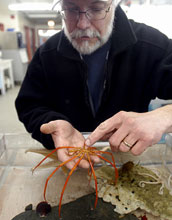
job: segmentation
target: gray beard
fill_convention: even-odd
[[[64,32],[67,38],[75,49],[81,54],[86,55],[87,53],[87,55],[92,53],[102,46],[107,42],[110,37],[112,33],[112,31],[114,27],[113,22],[114,24],[115,11],[112,15],[112,17],[106,31],[104,36],[101,36],[99,32],[97,30],[93,30],[87,29],[85,30],[75,29],[73,32],[69,33],[66,26],[65,21],[64,24]],[[84,42],[80,45],[76,42],[75,37],[79,37],[86,36],[86,35],[90,37],[96,37],[98,38],[97,42],[93,45],[89,45],[89,42],[87,41]]]

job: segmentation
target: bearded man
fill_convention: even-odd
[[[43,45],[37,50],[29,66],[24,80],[16,101],[16,106],[19,118],[24,124],[28,132],[32,133],[32,137],[42,143],[45,147],[49,149],[61,146],[74,146],[79,147],[85,144],[89,147],[99,140],[104,139],[108,140],[111,147],[112,151],[121,151],[126,152],[130,151],[135,155],[139,155],[147,148],[158,142],[164,133],[172,132],[172,106],[168,105],[150,112],[148,112],[148,106],[151,100],[157,97],[163,99],[172,99],[172,41],[157,30],[143,24],[140,24],[128,19],[116,0],[61,0],[62,11],[61,12],[64,23],[64,30],[53,36]],[[59,149],[57,152],[59,160],[66,161],[69,157],[67,149]],[[83,159],[80,163],[80,167],[86,168],[89,167],[89,162]],[[73,167],[76,161],[71,161],[65,165],[70,169]],[[82,132],[92,132],[86,140],[83,136]],[[92,161],[98,162],[98,157],[91,157]]]

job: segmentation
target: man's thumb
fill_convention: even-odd
[[[40,127],[40,131],[45,134],[50,134],[54,132],[55,130],[54,124],[50,122],[45,124],[44,124]]]

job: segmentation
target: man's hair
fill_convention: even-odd
[[[52,10],[54,10],[56,6],[57,5],[62,1],[60,0],[55,0],[53,1]]]
[[[52,10],[54,10],[56,6],[57,5],[61,3],[62,3],[63,0],[54,0],[52,8]],[[112,4],[114,4],[117,3],[115,4],[119,3],[119,0],[112,0]],[[98,0],[101,1],[105,1],[105,2],[110,0]]]

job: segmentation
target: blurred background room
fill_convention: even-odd
[[[60,9],[58,6],[52,11],[52,7],[55,1],[51,0],[1,0],[0,3],[0,133],[16,133],[25,132],[23,125],[18,120],[14,105],[14,101],[16,97],[26,72],[27,67],[33,56],[37,48],[42,44],[50,37],[62,29],[62,22],[60,14]],[[145,23],[158,29],[164,33],[170,38],[172,38],[172,29],[171,25],[172,17],[172,0],[121,0],[120,2],[121,6],[124,10],[129,18],[139,22]],[[150,110],[160,106],[166,104],[166,101],[160,100],[155,100],[155,104],[150,103]]]
[[[37,203],[43,200],[42,195],[45,180],[50,175],[49,173],[54,167],[47,169],[43,169],[35,175],[31,171],[34,166],[42,159],[42,155],[27,152],[29,148],[36,149],[43,146],[29,136],[23,125],[18,119],[14,103],[17,95],[26,73],[27,68],[37,48],[45,42],[50,37],[62,29],[62,20],[60,14],[60,9],[58,5],[52,10],[53,6],[57,0],[28,0],[0,0],[0,220],[10,220],[15,216],[22,212],[31,204],[35,208]],[[138,22],[145,23],[158,29],[172,39],[172,0],[120,0],[121,6],[129,18],[133,19]],[[165,161],[172,164],[171,158],[172,152],[172,135],[166,144],[170,146],[165,152],[164,136],[155,150],[152,147],[152,153],[149,153],[136,163],[139,164],[141,161],[150,165],[150,162],[159,165],[162,161],[162,155],[164,155]],[[70,198],[80,197],[86,194],[90,193],[87,181],[86,175],[78,169],[70,187],[64,196],[64,202],[69,202]],[[59,200],[57,198],[60,194],[60,187],[66,177],[63,172],[57,172],[48,191],[48,197],[51,198],[51,205],[56,205]],[[156,99],[149,104],[150,111],[168,103],[172,103],[172,99],[168,101]],[[170,180],[172,175],[172,170],[170,174]]]

